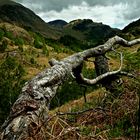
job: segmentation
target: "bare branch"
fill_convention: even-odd
[[[117,70],[116,71],[108,72],[97,77],[95,79],[87,79],[87,78],[84,78],[82,74],[79,75],[81,76],[81,79],[85,83],[90,85],[96,84],[98,82],[101,80],[109,76],[115,75],[120,72],[122,68],[122,65],[123,65],[123,56],[122,56],[122,53],[119,53],[120,54],[120,61],[122,62],[120,63],[120,68]],[[117,52],[118,53],[118,52]]]
[[[122,75],[132,78],[136,78],[135,75],[132,74],[124,71],[121,71],[117,74]]]
[[[109,111],[105,109],[100,107],[95,107],[97,108],[92,108],[88,109],[75,112],[57,112],[56,115],[77,115],[82,114],[89,111],[94,111],[101,110],[105,112],[105,111]]]

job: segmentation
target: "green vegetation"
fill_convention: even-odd
[[[54,108],[62,105],[68,102],[68,101],[75,100],[83,96],[84,96],[84,92],[85,94],[90,92],[97,88],[95,84],[95,86],[86,86],[79,84],[74,80],[70,79],[70,80],[65,82],[59,89],[55,97],[52,99],[51,104],[51,109],[55,109]],[[87,76],[89,78],[93,78],[93,77],[95,74],[94,70],[90,69],[86,69],[84,66],[83,70],[83,74]]]
[[[30,60],[31,65],[32,64],[36,64],[36,62],[34,58],[32,57]]]
[[[81,50],[83,44],[81,43],[79,42],[81,41],[79,41],[75,38],[71,36],[67,35],[66,35],[62,37],[61,37],[59,41],[61,43],[65,46],[72,50],[77,52]]]
[[[43,37],[39,34],[35,33],[37,34],[34,34],[34,47],[40,49],[44,48],[42,47],[45,46],[45,41]]]
[[[125,116],[119,120],[114,124],[114,127],[107,126],[109,127],[106,128],[110,129],[109,134],[108,132],[109,137],[114,138],[120,137],[123,136],[129,137],[133,137],[134,133],[135,133],[135,129],[131,121],[130,122],[131,119],[129,115],[127,115]]]
[[[8,56],[0,65],[0,111],[0,124],[4,121],[9,113],[11,107],[14,102],[17,98],[21,91],[22,86],[25,81],[23,79],[24,74],[24,70],[22,66],[20,64],[15,58]]]
[[[81,126],[80,129],[80,133],[83,135],[89,136],[92,132],[92,127],[90,126]]]
[[[5,37],[9,39],[14,42],[15,45],[17,45],[21,46],[25,44],[26,44],[26,42],[23,38],[19,36],[20,37],[13,35],[15,34],[11,31],[8,31],[5,26],[4,26],[0,28],[0,42],[4,36]]]
[[[42,49],[42,53],[46,56],[49,56],[49,52],[45,44]]]
[[[127,52],[125,52],[125,58],[127,62],[126,61],[126,65],[125,69],[130,72],[136,72],[134,71],[139,70],[140,66],[140,48],[136,51],[138,52],[133,53]]]
[[[109,26],[103,26],[103,24],[98,24],[94,23],[90,20],[85,21],[75,24],[68,25],[67,29],[65,29],[64,34],[62,33],[59,39],[46,38],[39,33],[32,32],[30,26],[28,29],[32,38],[30,42],[25,39],[28,37],[20,36],[17,31],[16,37],[13,31],[7,30],[6,26],[0,27],[0,59],[1,57],[0,66],[0,123],[1,125],[9,113],[10,108],[19,95],[25,81],[27,81],[23,79],[28,79],[32,78],[35,74],[46,67],[46,63],[50,57],[54,56],[60,58],[55,54],[64,53],[69,54],[84,50],[95,46],[103,43],[117,31],[114,30],[112,31]],[[80,114],[72,115],[68,115],[63,118],[66,122],[65,125],[69,126],[78,127],[79,129],[72,133],[79,132],[77,133],[86,139],[94,138],[97,139],[101,139],[101,137],[105,139],[111,139],[115,138],[124,137],[133,138],[135,131],[137,123],[138,109],[138,100],[140,88],[139,69],[140,71],[140,48],[132,52],[128,49],[124,49],[124,65],[123,70],[133,74],[136,78],[131,79],[126,77],[125,78],[121,76],[123,83],[117,86],[113,93],[111,92],[100,89],[104,94],[104,95],[93,97],[85,103],[82,97],[82,107],[80,101],[77,100],[83,96],[85,92],[87,97],[88,94],[97,90],[97,88],[101,85],[89,86],[78,84],[75,80],[71,79],[67,81],[59,88],[56,96],[52,100],[50,106],[52,110],[57,107],[60,107],[75,100],[78,102],[76,107],[69,106],[69,112],[77,112],[81,110],[90,110]],[[92,78],[96,76],[94,69],[90,68],[87,69],[85,65],[82,72],[84,76],[88,78]],[[133,29],[132,33],[125,34],[121,34],[124,38],[129,39],[136,36],[139,37],[139,30]],[[109,58],[116,60],[117,65],[120,60],[119,56],[113,53],[109,53]],[[14,50],[17,52],[11,52]],[[111,63],[113,63],[111,59]]]
[[[8,45],[8,44],[7,40],[2,40],[0,46],[0,52],[4,52]]]
[[[66,47],[61,43],[60,42],[60,41],[52,39],[45,39],[46,44],[54,49],[55,52],[60,53],[69,53],[74,52],[72,50],[67,47]]]
[[[21,46],[25,44],[24,40],[22,38],[19,37],[15,38],[14,42],[15,40],[15,45],[17,45]]]
[[[1,28],[0,30],[0,41],[1,41],[4,35],[4,32]]]

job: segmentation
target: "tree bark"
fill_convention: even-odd
[[[1,140],[25,140],[36,139],[43,140],[47,139],[45,136],[45,128],[47,125],[47,121],[48,117],[47,113],[48,111],[47,107],[51,100],[55,95],[59,86],[63,84],[69,77],[74,76],[78,82],[79,80],[87,84],[94,84],[98,82],[109,75],[111,73],[106,73],[98,78],[97,76],[94,81],[93,83],[90,79],[84,79],[81,75],[81,70],[78,71],[79,67],[80,69],[82,68],[82,64],[84,60],[90,57],[96,57],[106,53],[107,52],[112,50],[113,45],[117,44],[121,44],[124,46],[131,46],[135,44],[140,43],[140,39],[138,39],[128,42],[125,40],[117,36],[115,36],[107,41],[105,44],[97,46],[97,47],[86,50],[75,54],[63,59],[62,61],[57,61],[53,59],[50,62],[50,63],[52,67],[46,69],[37,75],[32,79],[26,83],[25,83],[24,87],[23,87],[20,95],[12,107],[9,116],[2,126],[1,131]],[[120,70],[115,73],[113,74],[115,74],[120,71]]]
[[[95,64],[96,75],[99,76],[101,75],[109,72],[109,68],[108,59],[105,55],[106,54],[98,56],[95,58],[95,60],[94,64]],[[120,81],[119,75],[113,74],[111,75],[107,75],[109,76],[105,78],[100,81],[101,85],[106,88],[106,90],[111,92],[112,93],[116,90],[118,83],[119,85],[118,81]]]

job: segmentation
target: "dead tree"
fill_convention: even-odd
[[[47,107],[51,100],[55,95],[57,92],[58,87],[64,83],[68,78],[72,76],[76,79],[76,81],[91,85],[95,84],[104,78],[118,73],[121,72],[122,64],[122,59],[123,61],[122,54],[121,55],[121,65],[119,69],[115,71],[109,72],[103,73],[105,74],[100,75],[94,79],[90,79],[84,78],[81,72],[82,66],[83,61],[88,58],[92,57],[96,57],[104,54],[109,51],[112,51],[113,47],[113,45],[118,44],[120,44],[124,46],[131,46],[135,44],[140,43],[140,39],[137,39],[129,42],[117,36],[115,36],[107,41],[105,44],[97,46],[97,47],[86,50],[85,51],[74,54],[60,61],[54,60],[55,59],[50,60],[50,62],[51,68],[47,68],[25,84],[22,90],[20,95],[13,105],[11,109],[9,117],[7,119],[2,126],[1,131],[1,139],[4,140],[22,140],[37,139],[42,140],[46,139],[44,135],[43,128],[47,127],[47,123],[48,115],[47,116],[48,111]]]

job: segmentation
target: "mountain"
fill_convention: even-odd
[[[56,29],[54,29],[51,27],[37,15],[34,12],[18,3],[8,0],[3,0],[1,1],[0,2],[0,22],[7,22],[18,25],[18,26],[23,27],[29,30],[31,30],[35,32],[38,32],[44,35],[48,38],[53,38],[55,39],[59,37],[61,33],[61,32]]]
[[[111,28],[110,26],[100,23],[94,22],[90,19],[76,19],[78,20],[74,20],[69,23],[68,24],[64,26],[63,30],[67,37],[67,35],[68,35],[73,37],[78,40],[82,41],[87,47],[87,48],[91,46],[95,46],[104,42],[105,41],[109,38],[113,36],[114,36],[120,32],[120,30],[118,29]]]
[[[61,27],[61,28],[68,24],[66,21],[62,20],[56,20],[48,22],[49,25],[57,27]]]
[[[114,29],[107,25],[101,24],[103,23],[98,23],[94,22],[90,19],[82,19],[84,20],[78,19],[80,20],[75,20],[70,22],[67,26],[70,26],[72,29],[83,33],[87,40],[97,40],[101,39],[103,40],[110,37],[115,35],[119,30],[118,29]]]
[[[139,19],[135,21],[126,26],[122,31],[123,33],[127,33],[131,34],[135,36],[140,36],[140,19]]]
[[[1,2],[0,0],[0,22],[7,22],[22,27],[28,31],[38,32],[47,38],[58,40],[61,43],[72,49],[76,50],[78,50],[73,48],[78,45],[78,48],[86,49],[97,45],[102,43],[112,36],[116,35],[119,31],[118,29],[114,29],[107,25],[100,23],[93,22],[92,20],[88,19],[84,19],[82,20],[80,19],[72,21],[69,23],[63,20],[57,20],[47,23],[44,21],[37,15],[34,12],[18,3],[14,2],[10,0],[5,0],[7,1],[2,0]]]

